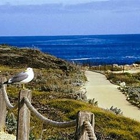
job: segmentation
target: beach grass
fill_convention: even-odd
[[[99,134],[103,136],[101,137],[107,138],[107,137],[111,139],[112,138],[118,140],[116,139],[124,140],[122,139],[136,140],[138,139],[137,135],[140,135],[140,133],[138,133],[138,128],[140,127],[140,123],[135,121],[128,118],[126,118],[120,115],[116,115],[110,112],[91,105],[87,103],[80,101],[65,99],[56,99],[58,100],[53,100],[47,103],[50,105],[50,106],[56,108],[60,111],[65,112],[65,116],[63,119],[67,120],[71,119],[75,119],[78,111],[86,111],[93,112],[95,115],[95,128],[96,134]],[[100,135],[99,138],[100,140]]]
[[[140,85],[140,78],[139,80],[140,73],[131,73],[125,72],[123,73],[107,73],[106,75],[107,79],[116,84],[118,84],[118,82],[124,82],[129,86],[133,86]]]

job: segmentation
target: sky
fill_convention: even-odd
[[[45,36],[66,35],[91,35],[114,34],[140,34],[140,0],[0,0],[0,36],[42,36],[47,35]]]

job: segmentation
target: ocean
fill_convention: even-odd
[[[93,35],[65,36],[23,36],[15,37],[17,36],[0,37],[0,44],[7,44],[12,46],[21,47],[25,47],[36,48],[40,50],[45,53],[48,53],[57,57],[65,60],[83,64],[87,63],[91,65],[96,65],[117,64],[131,64],[140,61],[140,34],[132,35]]]

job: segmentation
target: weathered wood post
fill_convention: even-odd
[[[94,114],[90,112],[83,112],[79,111],[78,114],[77,119],[76,134],[76,140],[89,140],[87,133],[84,128],[83,122],[84,123],[85,121],[89,121],[94,129],[94,122],[95,124],[94,118]]]
[[[0,77],[0,131],[3,131],[5,127],[6,113],[6,105],[5,101],[3,97],[3,93],[1,92],[3,92],[2,87],[3,89],[2,84],[2,83],[6,81],[6,78],[4,77]]]
[[[29,140],[30,126],[30,111],[27,107],[25,103],[24,105],[24,97],[27,97],[31,103],[31,91],[29,90],[21,90],[19,94],[19,98],[18,113],[18,125],[17,136],[17,140]]]

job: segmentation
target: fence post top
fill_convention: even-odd
[[[21,100],[25,98],[26,97],[31,98],[32,97],[31,90],[25,89],[21,89],[19,93],[19,97]]]
[[[80,117],[84,118],[85,121],[90,121],[91,120],[91,116],[94,117],[94,114],[92,112],[84,111],[79,111],[78,114],[78,116],[82,116]]]
[[[84,111],[79,111],[77,116],[78,116],[79,119],[77,121],[79,120],[81,123],[82,124],[84,123],[82,122],[89,121],[91,123],[93,123],[94,119],[94,114],[90,112]]]
[[[79,113],[84,114],[94,114],[92,112],[86,111],[78,111],[78,115]]]
[[[22,92],[23,93],[27,92],[31,92],[31,90],[27,89],[22,89],[21,88],[20,93]]]
[[[6,82],[7,78],[6,80],[6,77],[0,77],[0,84],[3,84],[1,83]]]

